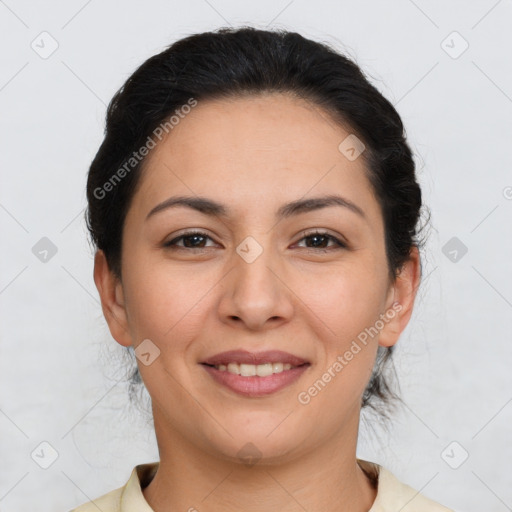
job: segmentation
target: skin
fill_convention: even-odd
[[[160,468],[143,495],[155,512],[196,509],[209,512],[243,510],[247,512],[266,510],[361,512],[369,510],[377,494],[355,460],[361,397],[371,374],[378,346],[394,346],[410,318],[420,278],[419,254],[415,246],[396,281],[390,280],[386,263],[382,214],[365,173],[364,158],[349,161],[337,148],[350,132],[332,121],[324,111],[301,99],[279,93],[201,102],[148,155],[142,178],[128,212],[123,230],[122,281],[111,273],[102,250],[96,253],[94,277],[111,334],[120,345],[136,347],[148,338],[161,352],[151,365],[137,364],[152,400],[156,435],[160,454]],[[216,383],[199,363],[218,352],[239,348],[254,351],[280,349],[307,359],[312,364],[297,382],[265,398],[243,397]],[[393,302],[402,307],[351,361],[306,406],[298,402],[296,395],[312,386],[365,328],[374,325],[380,314],[392,309]],[[335,193],[347,198],[364,210],[365,218],[344,207],[332,206],[277,220],[274,213],[286,202]],[[169,208],[145,219],[155,206],[173,195],[205,196],[229,207],[229,216],[221,219],[186,207]],[[236,247],[250,235],[264,250],[251,264],[238,255]],[[174,250],[162,245],[195,228],[206,232],[210,238],[179,240]],[[256,464],[246,465],[237,453],[250,442],[257,448],[260,457]],[[343,249],[327,238],[304,238],[304,231],[322,229],[349,245]]]

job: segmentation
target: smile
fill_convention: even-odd
[[[297,367],[288,363],[272,362],[268,363],[260,364],[256,365],[252,364],[244,364],[232,363],[215,365],[216,370],[225,371],[245,377],[255,376],[264,377],[274,374],[280,373],[286,370]]]
[[[309,363],[305,363],[299,366],[293,366],[289,363],[269,363],[271,362],[257,365],[247,364],[240,364],[234,363],[214,365],[203,364],[201,365],[215,382],[223,386],[240,395],[248,397],[262,397],[276,392],[290,385],[299,379],[311,365]]]

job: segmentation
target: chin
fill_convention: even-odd
[[[292,445],[289,440],[285,445],[265,440],[256,440],[250,441],[237,438],[232,445],[220,447],[218,453],[219,457],[225,460],[239,464],[242,466],[251,467],[255,465],[265,465],[269,466],[281,464],[288,462],[292,460],[300,454],[294,452],[298,450],[300,443]]]
[[[223,423],[226,430],[232,434],[232,438],[224,434],[221,439],[210,439],[210,445],[220,458],[245,465],[252,465],[257,464],[270,465],[283,463],[291,460],[299,455],[304,449],[304,436],[297,437],[298,430],[291,425],[285,426],[280,424],[284,417],[280,417],[279,421],[272,421],[269,428],[269,422],[263,422],[246,427],[230,428],[229,423]]]

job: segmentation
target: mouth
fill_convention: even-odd
[[[292,384],[310,367],[311,363],[297,356],[281,351],[270,351],[255,353],[244,351],[229,351],[214,356],[200,363],[211,377],[218,383],[236,393],[249,397],[262,397],[278,391]]]
[[[205,364],[222,372],[227,372],[245,377],[257,376],[260,377],[266,377],[274,374],[278,374],[288,370],[298,368],[310,363],[303,363],[302,365],[294,366],[289,363],[269,362],[257,365],[251,364],[240,364],[232,362],[233,363],[213,365]]]
[[[289,364],[295,367],[308,363],[307,360],[290,353],[278,350],[271,350],[259,352],[251,352],[244,350],[232,350],[217,354],[208,358],[200,363],[212,366],[223,365],[227,366],[234,363],[239,365],[243,364],[256,366],[266,364]]]

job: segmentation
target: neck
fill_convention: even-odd
[[[193,511],[216,512],[276,510],[287,511],[321,510],[325,512],[367,512],[375,501],[376,491],[356,461],[356,449],[358,421],[346,426],[321,445],[287,462],[276,464],[266,464],[263,460],[251,466],[229,461],[205,452],[169,428],[159,415],[155,414],[155,430],[159,446],[160,462],[158,470],[152,482],[142,491],[146,500],[155,512]]]

